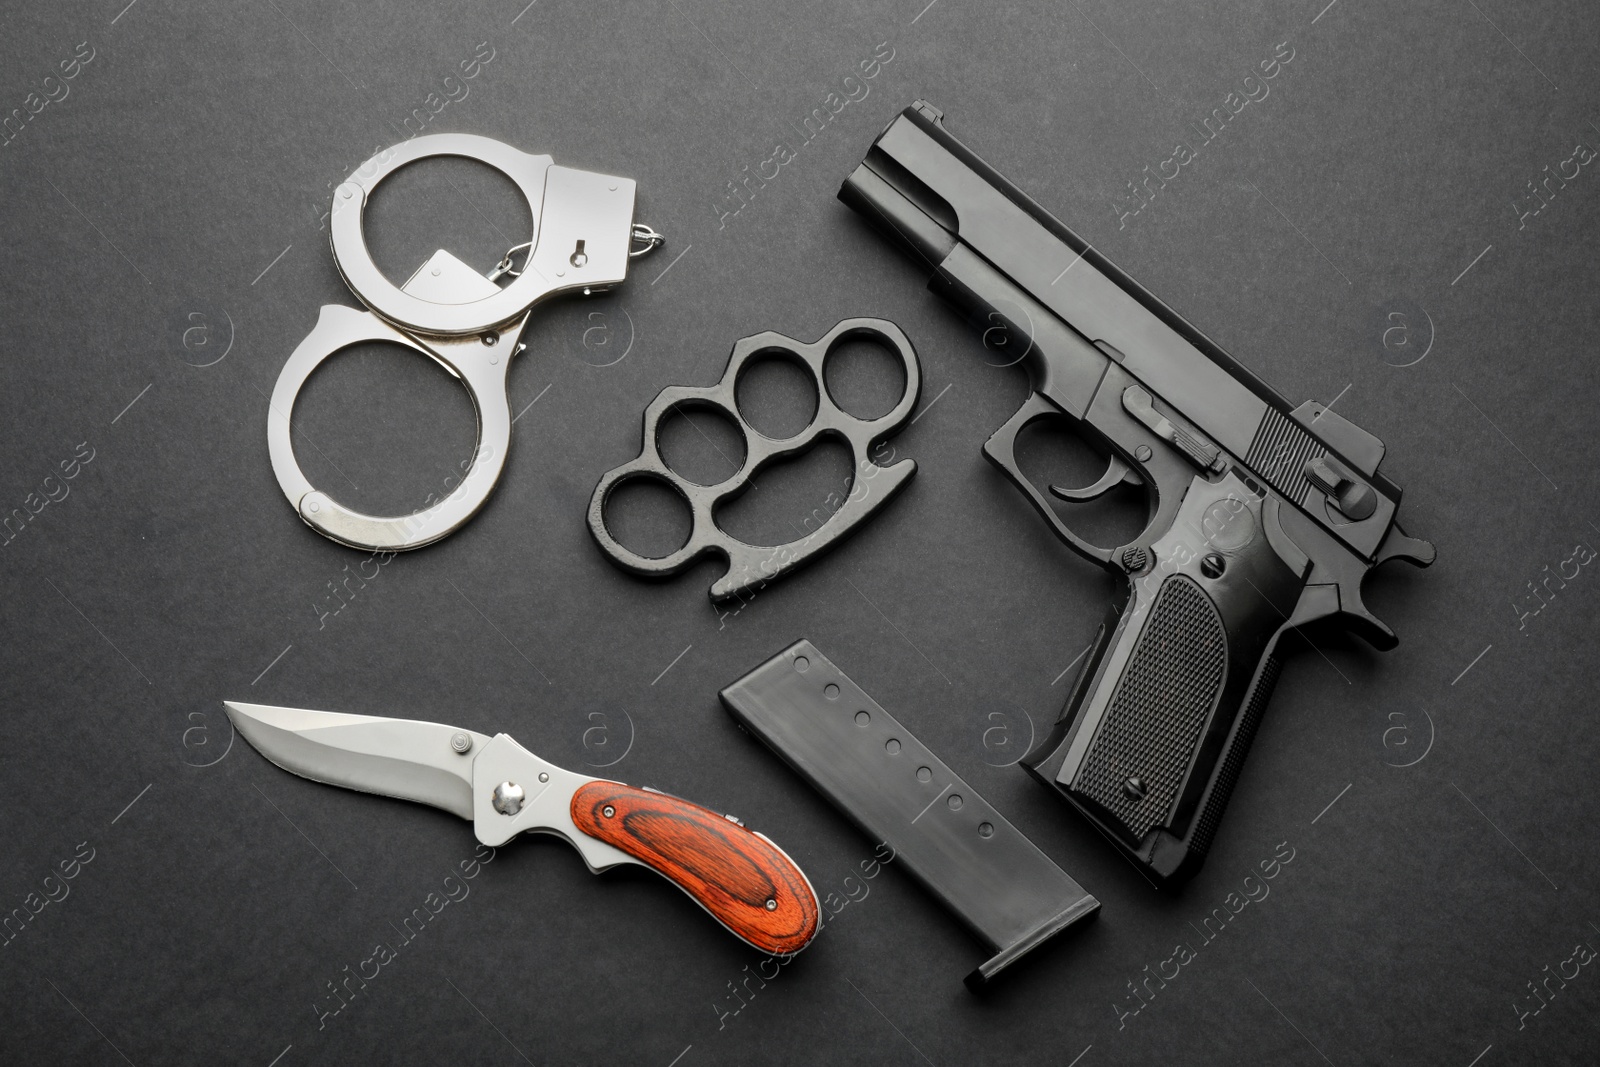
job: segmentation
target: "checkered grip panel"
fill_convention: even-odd
[[[1138,838],[1168,815],[1195,752],[1197,740],[1222,687],[1226,673],[1226,637],[1219,614],[1208,595],[1189,577],[1175,575],[1164,582],[1073,789],[1115,815]]]

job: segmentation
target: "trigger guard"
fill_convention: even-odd
[[[709,590],[713,602],[743,596],[811,560],[840,541],[897,494],[915,473],[916,464],[908,459],[883,468],[869,457],[873,444],[899,431],[909,420],[921,391],[920,363],[908,337],[893,322],[875,318],[849,318],[841,321],[811,345],[768,330],[736,341],[720,382],[708,387],[666,387],[653,399],[644,412],[640,455],[603,475],[591,496],[587,523],[598,546],[616,565],[639,576],[663,578],[683,572],[708,553],[722,556],[728,568]],[[852,481],[845,502],[814,531],[780,546],[752,546],[735,538],[715,524],[714,508],[744,492],[756,472],[775,460],[808,452],[823,436],[844,440],[852,450]],[[696,405],[723,412],[740,426],[745,442],[745,458],[739,469],[722,482],[700,486],[671,470],[659,454],[659,422],[673,410]],[[735,392],[740,373],[751,360],[771,355],[787,356],[810,372],[816,388],[817,409],[807,427],[781,441],[764,436],[741,415]],[[616,541],[605,524],[604,509],[615,489],[635,479],[656,481],[671,488],[691,509],[691,530],[683,546],[662,557],[645,557]],[[862,419],[843,410],[828,392],[824,372],[826,359],[839,342],[861,336],[882,344],[900,358],[905,375],[905,392],[890,411],[876,419]]]
[[[282,492],[305,523],[329,538],[354,548],[378,551],[403,551],[423,547],[452,533],[475,515],[491,494],[509,451],[511,420],[505,389],[505,374],[513,347],[494,357],[479,353],[477,341],[453,345],[468,357],[452,359],[449,351],[433,349],[397,330],[372,313],[336,305],[324,305],[314,328],[300,343],[282,368],[269,404],[268,437],[270,460]],[[309,376],[327,359],[351,345],[370,341],[391,342],[436,360],[457,374],[467,391],[476,412],[477,438],[471,464],[456,489],[433,506],[409,515],[393,517],[370,516],[346,507],[312,486],[299,465],[293,449],[291,418],[295,399]]]
[[[1008,421],[993,433],[983,446],[984,455],[1005,473],[1025,495],[1056,536],[1082,557],[1119,574],[1123,570],[1114,560],[1114,550],[1095,545],[1078,536],[1058,515],[1050,501],[1022,471],[1015,458],[1015,443],[1022,430],[1036,421],[1051,417],[1070,417],[1063,409],[1041,394],[1033,392]],[[1122,462],[1114,454],[1102,482],[1112,473],[1112,463]]]

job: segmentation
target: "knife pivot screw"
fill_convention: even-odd
[[[1137,776],[1129,776],[1123,784],[1123,792],[1128,799],[1135,801],[1142,801],[1148,794],[1148,787],[1144,780]]]
[[[765,903],[765,908],[769,911],[775,911],[777,907],[777,903],[775,899],[769,898]]]
[[[493,791],[491,799],[493,808],[502,815],[511,816],[515,815],[522,809],[525,798],[525,792],[522,787],[515,783],[507,781],[499,784]]]
[[[610,818],[615,815],[615,811],[614,807],[610,805],[606,805],[603,809],[603,814],[606,818]]]
[[[540,783],[547,783],[549,779],[548,773],[544,772],[540,772],[538,779]]]
[[[457,754],[465,754],[472,748],[472,741],[470,735],[463,731],[457,731],[452,736],[450,742],[451,747]]]

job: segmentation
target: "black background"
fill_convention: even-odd
[[[13,1063],[612,1062],[641,1063],[1592,1063],[1600,978],[1588,964],[1540,1011],[1528,987],[1600,937],[1596,904],[1592,564],[1531,615],[1530,590],[1596,532],[1593,247],[1600,179],[1588,165],[1520,228],[1518,199],[1596,130],[1593,5],[1462,3],[970,4],[519,3],[191,5],[95,0],[6,11],[0,113],[21,108],[83,41],[94,58],[2,148],[4,510],[60,495],[0,548],[6,743],[0,750],[0,909],[20,908],[85,840],[94,857],[0,952],[1,1058]],[[1368,584],[1368,604],[1402,636],[1393,654],[1325,634],[1290,662],[1204,872],[1180,893],[1161,893],[1010,762],[1061,706],[1066,668],[1091,638],[1114,586],[1059,545],[978,450],[1025,390],[833,194],[885,122],[919,95],[944,108],[950,129],[1290,398],[1326,400],[1387,443],[1408,529],[1439,544],[1434,569],[1385,571]],[[638,215],[670,238],[616,294],[539,309],[509,383],[517,423],[511,462],[489,507],[448,541],[386,562],[337,614],[331,588],[367,558],[305,528],[275,486],[265,447],[266,395],[322,304],[357,305],[338,277],[322,222],[331,187],[464,83],[424,132],[468,131],[640,182]],[[893,445],[921,467],[906,493],[832,555],[722,616],[705,599],[714,563],[658,585],[631,579],[598,554],[582,518],[595,479],[637,452],[641,409],[665,385],[715,382],[734,339],[768,328],[810,340],[852,314],[902,323],[924,361],[919,419]],[[556,839],[515,842],[321,1030],[318,1001],[474,850],[471,827],[440,811],[317,785],[279,771],[230,733],[223,698],[444,721],[515,738],[557,763],[669,790],[735,813],[784,844],[824,894],[857,896],[776,980],[733,999],[758,957],[647,872],[594,876]],[[715,691],[800,635],[809,637],[1102,900],[1099,919],[977,999],[959,983],[983,952],[899,870],[859,877],[872,846],[731,722]],[[471,404],[427,361],[380,349],[342,355],[314,378],[295,414],[312,482],[359,508],[416,508],[473,448]],[[400,279],[438,246],[486,270],[527,222],[508,186],[470,165],[433,163],[394,178],[368,219],[380,262]],[[1122,228],[1113,205],[1285,40],[1294,57],[1215,142]],[[766,476],[740,506],[741,533],[783,532],[843,487],[849,460],[829,455]],[[795,129],[882,41],[893,57],[808,144]],[[1211,943],[1194,928],[1271,855],[1293,858]],[[1198,954],[1135,1016],[1128,984],[1181,943]],[[736,215],[727,188],[783,141],[798,155]],[[469,82],[443,83],[483,42],[493,56]],[[69,482],[45,481],[83,442],[94,456]],[[646,542],[667,527],[623,508],[617,521]],[[867,360],[841,386],[884,389]]]

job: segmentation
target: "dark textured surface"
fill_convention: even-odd
[[[3,148],[3,507],[38,511],[0,547],[6,737],[0,757],[0,906],[41,909],[0,947],[0,1061],[96,1063],[808,1063],[1585,1064],[1600,1040],[1599,922],[1593,644],[1597,636],[1596,229],[1596,8],[1548,1],[973,4],[463,3],[192,5],[97,2],[8,7],[0,23],[0,114],[22,113]],[[885,123],[919,94],[941,107],[951,131],[1291,399],[1322,399],[1386,441],[1408,531],[1438,542],[1436,566],[1376,575],[1366,599],[1402,638],[1389,655],[1327,633],[1289,658],[1203,872],[1178,894],[1157,893],[1067,807],[1008,764],[1058,711],[1069,665],[1102,619],[1113,582],[1068,553],[978,450],[1025,390],[833,194]],[[617,295],[542,309],[510,374],[516,441],[498,495],[460,534],[411,556],[371,561],[304,528],[276,488],[265,453],[266,394],[323,303],[348,303],[321,228],[331,186],[404,131],[432,92],[445,106],[423,129],[475,132],[639,182],[639,216],[670,237]],[[764,328],[809,338],[858,313],[900,322],[924,360],[923,410],[892,447],[920,467],[907,492],[827,559],[724,613],[706,604],[713,565],[664,584],[640,583],[600,557],[582,519],[596,477],[636,452],[640,411],[664,384],[713,382],[733,340]],[[838,904],[814,947],[774,974],[678,891],[642,871],[594,877],[555,839],[520,841],[446,886],[474,850],[470,826],[444,813],[295,779],[229,736],[225,697],[505,729],[542,756],[732,811],[779,842]],[[718,708],[718,689],[805,634],[1104,903],[1094,924],[1029,960],[983,999],[962,988],[971,939],[893,864],[864,879],[871,846]],[[469,406],[429,362],[377,350],[337,358],[308,387],[301,461],[319,487],[398,507],[440,491],[471,447]],[[525,223],[501,183],[425,168],[373,208],[379,262],[400,277],[440,245],[485,270]],[[750,495],[796,523],[840,491],[775,474]],[[1127,182],[1159,173],[1180,139],[1195,153],[1139,212]],[[1197,130],[1231,92],[1255,94],[1212,140]],[[1290,50],[1264,84],[1245,75]],[[335,1015],[334,980],[357,991]]]

